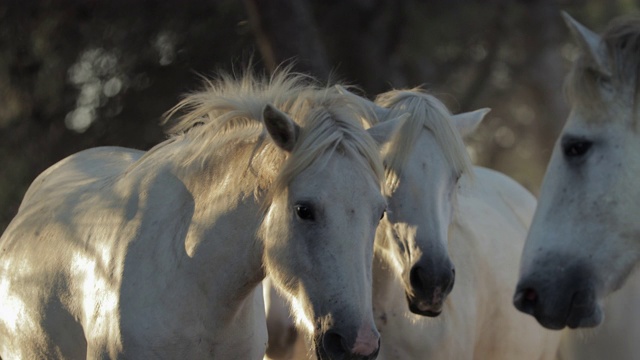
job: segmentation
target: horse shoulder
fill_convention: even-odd
[[[49,357],[56,352],[73,357],[86,355],[88,342],[105,343],[107,335],[115,325],[114,307],[117,303],[118,280],[110,272],[119,266],[109,241],[104,235],[96,232],[97,224],[105,220],[104,208],[95,211],[97,187],[104,187],[102,180],[124,169],[140,152],[118,148],[95,148],[72,155],[52,166],[37,177],[28,190],[18,212],[0,239],[2,250],[0,257],[0,308],[5,309],[0,316],[0,328],[13,334],[14,344],[7,348],[20,349],[26,354],[30,351],[41,351],[40,357]],[[59,325],[69,329],[64,338],[58,339],[54,328]],[[112,228],[107,231],[113,234],[117,226],[111,222],[101,228]],[[27,320],[19,322],[12,313],[22,314]],[[96,322],[102,324],[82,330],[86,326]]]

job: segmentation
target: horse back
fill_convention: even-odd
[[[132,149],[117,147],[98,147],[85,150],[71,155],[48,168],[36,177],[26,192],[20,207],[21,209],[28,204],[33,197],[38,193],[42,194],[41,190],[45,191],[58,189],[72,191],[80,184],[85,184],[92,181],[107,181],[125,172],[127,168],[142,156],[144,152]]]

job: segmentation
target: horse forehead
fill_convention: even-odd
[[[317,160],[309,167],[301,172],[291,183],[290,190],[294,193],[305,193],[319,197],[338,198],[342,201],[350,199],[361,199],[362,202],[376,200],[383,201],[380,185],[376,182],[372,170],[364,167],[362,162],[357,161],[349,156],[339,153],[325,156]]]
[[[622,141],[624,137],[631,135],[637,138],[638,132],[631,126],[630,112],[620,114],[615,108],[613,112],[607,111],[591,111],[581,108],[574,108],[570,114],[559,138],[568,134],[574,136],[582,136],[590,138],[606,138],[611,142],[618,142]]]
[[[403,173],[406,172],[408,176],[422,177],[421,181],[428,181],[442,176],[447,177],[454,171],[453,166],[447,159],[445,153],[446,149],[444,149],[440,146],[435,137],[430,131],[424,130],[421,135],[417,140],[404,165]]]

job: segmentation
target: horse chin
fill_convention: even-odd
[[[566,327],[573,329],[595,327],[601,324],[604,318],[604,313],[601,304],[593,298],[587,298],[586,301],[577,301],[578,296],[574,296],[568,309],[561,311],[557,308],[552,308],[544,306],[535,308],[525,308],[520,310],[535,317],[538,322],[544,327],[553,330],[560,330]]]
[[[418,299],[407,294],[406,295],[407,303],[411,312],[418,315],[430,317],[436,317],[440,315],[442,311],[443,306],[443,302],[439,302],[434,304],[422,299]]]
[[[595,306],[590,314],[586,315],[583,313],[573,312],[568,315],[566,319],[559,319],[555,317],[537,315],[536,318],[543,327],[553,330],[561,330],[567,327],[572,329],[596,327],[601,324],[604,318],[603,312],[600,306]]]
[[[596,327],[601,324],[604,318],[603,312],[599,308],[592,316],[584,318],[574,320],[568,319],[567,326],[572,329],[583,328]]]

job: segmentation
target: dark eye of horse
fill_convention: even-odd
[[[574,159],[580,158],[586,154],[591,147],[593,143],[589,140],[582,138],[569,137],[564,137],[562,142],[562,146],[564,154],[567,158]]]
[[[380,220],[382,220],[383,219],[386,212],[386,210],[383,210],[380,216]]]
[[[302,220],[312,221],[315,218],[313,210],[311,206],[307,204],[299,204],[295,205],[295,211],[298,218]]]

